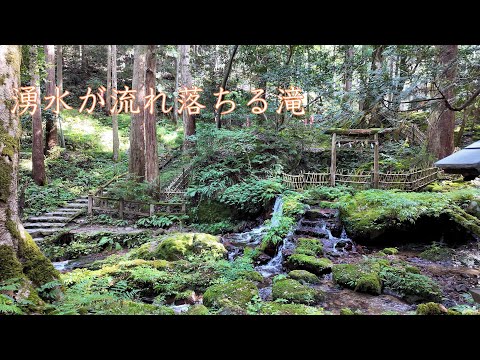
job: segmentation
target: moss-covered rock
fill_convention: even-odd
[[[284,278],[285,279],[274,280],[272,287],[272,297],[274,300],[279,299],[284,299],[290,302],[310,305],[311,304],[324,300],[324,295],[321,291],[314,289],[302,284],[297,281],[292,279]]]
[[[276,302],[263,302],[260,309],[259,314],[264,315],[323,315],[323,309],[302,304],[284,304]]]
[[[442,291],[437,283],[425,275],[408,272],[404,268],[390,267],[384,267],[380,274],[385,288],[396,293],[410,303],[415,303],[428,301],[439,302],[442,298]]]
[[[305,270],[293,270],[288,273],[288,277],[298,281],[302,283],[310,283],[315,284],[319,282],[319,278],[316,275],[309,272]]]
[[[184,314],[187,315],[208,315],[210,314],[208,308],[205,306],[201,304],[197,304],[190,307],[189,308]]]
[[[357,264],[337,264],[333,265],[332,272],[334,282],[340,285],[356,291],[368,293],[375,295],[381,294],[382,285],[378,273],[364,268]]]
[[[295,253],[289,257],[287,261],[287,266],[289,269],[304,270],[308,271],[317,275],[325,274],[330,272],[333,264],[329,259],[325,258],[315,258],[317,257],[307,255]]]
[[[190,255],[196,255],[208,258],[218,259],[223,257],[228,252],[223,245],[219,241],[219,237],[208,234],[200,233],[173,233],[164,236],[161,240],[144,244],[136,250],[131,251],[129,258],[156,259],[163,259],[171,261],[182,259]]]
[[[416,313],[418,315],[442,315],[447,314],[448,310],[441,304],[440,304],[433,302],[427,302],[429,303],[420,304],[417,306]]]
[[[262,282],[264,279],[262,275],[259,272],[250,270],[246,270],[240,274],[240,277],[244,279],[258,282]]]
[[[312,256],[321,256],[323,253],[323,246],[318,239],[312,238],[298,238],[297,241],[297,246],[294,253],[301,254]]]
[[[340,311],[340,315],[362,315],[362,313],[359,309],[353,310],[349,308],[342,308]]]
[[[258,296],[258,290],[254,283],[244,279],[237,279],[239,280],[232,281],[222,284],[218,284],[208,287],[203,295],[203,302],[206,307],[215,307],[219,308],[224,307],[238,306],[244,309],[250,301],[256,296]]]
[[[418,255],[420,257],[427,260],[434,261],[442,261],[450,259],[453,253],[452,249],[447,248],[447,247],[435,245],[432,245]]]
[[[385,248],[382,250],[384,254],[390,255],[394,255],[398,253],[398,249],[391,247],[387,248]]]

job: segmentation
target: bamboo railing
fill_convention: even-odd
[[[406,191],[414,191],[419,189],[438,179],[440,173],[440,169],[433,167],[427,167],[423,168],[415,168],[407,172],[400,173],[396,172],[378,173],[378,189],[398,189]],[[306,189],[317,186],[332,186],[331,175],[330,171],[320,173],[302,172],[297,175],[282,173],[282,179],[283,183],[293,190],[299,190]],[[374,171],[367,171],[355,172],[336,169],[334,185],[341,184],[355,187],[363,189],[375,188]]]

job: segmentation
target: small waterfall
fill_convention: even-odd
[[[280,217],[281,218],[283,211],[283,200],[281,196],[277,196],[273,209],[273,211],[271,221],[271,226],[273,227],[278,226],[279,222]]]

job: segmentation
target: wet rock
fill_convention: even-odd
[[[416,314],[419,315],[440,315],[447,314],[448,310],[446,309],[444,305],[433,302],[429,302],[424,304],[419,304],[416,310]]]
[[[296,229],[295,229],[294,233],[297,235],[303,235],[312,236],[318,238],[328,238],[328,234],[327,231],[321,228],[315,227],[300,227]]]
[[[254,261],[255,265],[262,265],[268,263],[272,258],[272,257],[262,252],[254,258]]]
[[[279,299],[284,299],[290,302],[309,305],[315,303],[324,299],[324,294],[319,290],[311,288],[308,286],[304,285],[297,281],[292,279],[282,279],[274,281],[272,288],[272,297],[274,300]]]
[[[465,284],[459,284],[454,287],[455,289],[455,291],[460,292],[468,292],[469,289],[468,288]]]

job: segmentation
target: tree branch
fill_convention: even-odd
[[[453,107],[449,102],[436,83],[435,82],[433,83],[437,90],[441,95],[447,108],[452,111],[461,111],[473,103],[473,102],[480,94],[480,88],[478,88],[466,102],[462,105],[458,107]]]

